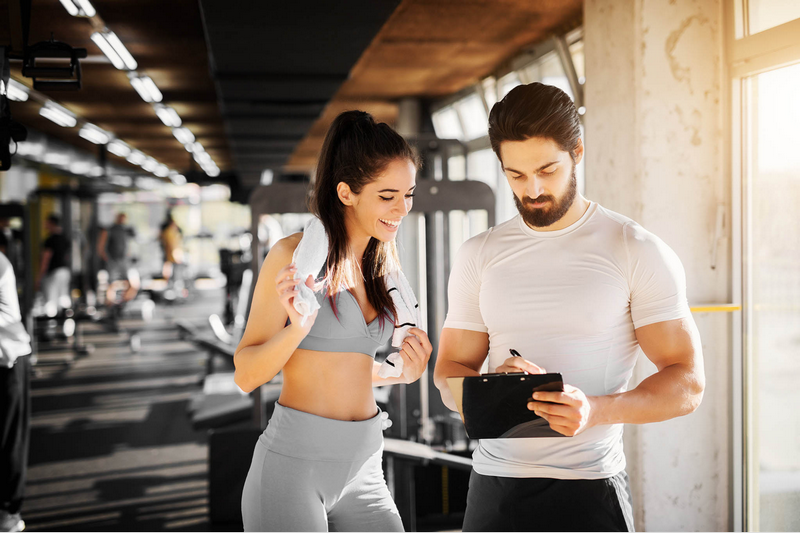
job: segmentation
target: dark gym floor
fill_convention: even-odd
[[[28,479],[22,515],[29,530],[72,531],[131,531],[150,530],[201,531],[239,528],[235,523],[225,528],[213,527],[208,519],[207,433],[193,430],[186,413],[191,396],[200,389],[207,355],[179,338],[175,318],[202,324],[209,314],[222,312],[222,291],[197,292],[191,302],[169,306],[159,305],[151,322],[128,317],[120,321],[123,331],[116,333],[96,323],[79,323],[84,342],[94,345],[92,354],[78,356],[68,347],[40,351],[32,383],[33,410]],[[139,331],[142,346],[138,353],[131,352],[129,330]]]

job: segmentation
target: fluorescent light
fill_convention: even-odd
[[[69,164],[70,160],[69,155],[58,153],[52,152],[45,154],[43,162],[50,165],[61,166]]]
[[[33,142],[23,141],[18,143],[17,144],[17,148],[16,155],[23,157],[39,158],[43,155],[44,151],[44,145],[37,142]]]
[[[74,114],[61,106],[49,100],[39,111],[40,115],[63,127],[73,127],[77,124],[77,120]]]
[[[98,165],[94,165],[90,171],[90,175],[94,177],[98,177],[102,176],[105,172],[104,168],[102,166]]]
[[[91,163],[84,161],[77,161],[69,164],[69,171],[74,174],[85,175],[89,173],[92,168]]]
[[[124,70],[126,65],[123,60],[106,39],[105,35],[99,32],[94,32],[91,36],[92,41],[96,44],[116,68],[120,70]]]
[[[163,96],[151,78],[147,76],[137,76],[133,73],[130,73],[129,76],[131,84],[143,100],[148,103],[155,102],[160,102],[163,98]]]
[[[107,145],[107,150],[113,154],[125,158],[131,154],[131,148],[125,143],[119,139],[115,139]]]
[[[163,98],[162,94],[151,78],[147,76],[140,77],[145,88],[150,95],[151,101],[156,102],[161,102]]]
[[[76,5],[70,0],[60,0],[61,3],[71,16],[79,16],[80,11]]]
[[[174,172],[170,173],[170,179],[174,185],[184,185],[187,183],[186,178],[182,175],[177,173],[177,172]]]
[[[260,184],[263,185],[268,185],[272,184],[274,172],[270,169],[266,169],[262,171],[260,179]]]
[[[156,176],[161,177],[165,177],[169,174],[169,170],[167,166],[163,164],[158,164],[160,165],[157,165],[153,172]]]
[[[140,151],[134,149],[126,159],[129,162],[135,165],[141,165],[146,161],[146,156]]]
[[[173,134],[178,141],[185,145],[195,142],[195,137],[190,130],[185,127],[180,127],[178,128],[173,128],[172,130]]]
[[[208,168],[204,169],[207,175],[213,178],[219,176],[221,170],[217,167],[212,167],[214,168]]]
[[[141,165],[141,166],[145,171],[149,172],[153,172],[156,168],[158,166],[158,162],[153,158],[149,156],[147,156],[145,160]]]
[[[96,10],[88,0],[73,0],[81,10],[86,17],[92,17],[96,15]]]
[[[28,100],[29,95],[29,91],[27,87],[19,83],[12,79],[10,79],[7,88],[7,96],[10,100],[23,102]]]
[[[135,70],[139,65],[130,53],[113,31],[107,31],[104,35],[109,44],[113,47],[114,50],[122,60],[128,70]],[[80,2],[82,0],[76,0]]]
[[[95,144],[107,144],[110,138],[107,132],[91,124],[87,123],[79,130],[79,136]]]
[[[198,153],[193,153],[193,157],[197,163],[198,163],[202,166],[209,163],[213,163],[212,157],[206,152],[202,152]]]
[[[109,182],[124,187],[130,187],[133,181],[131,177],[123,175],[115,175],[108,178]]]
[[[169,127],[181,127],[182,122],[179,116],[175,110],[171,107],[160,104],[155,105],[155,110],[157,115],[164,124]]]
[[[136,179],[136,187],[146,190],[150,190],[155,189],[159,185],[159,181],[153,178],[145,177],[140,177]]]
[[[189,143],[184,145],[185,149],[190,152],[195,153],[200,153],[205,151],[205,150],[201,143],[197,142],[192,142],[194,143]]]

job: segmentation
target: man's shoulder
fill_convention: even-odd
[[[618,229],[619,238],[630,261],[651,261],[662,262],[677,259],[673,250],[663,240],[634,220],[626,216],[598,206],[598,210],[605,218],[609,228],[613,227],[616,234]]]
[[[474,256],[481,255],[487,247],[491,247],[495,243],[514,230],[515,227],[519,227],[515,217],[510,220],[489,228],[486,230],[466,240],[462,245],[459,253]]]
[[[630,246],[633,241],[642,241],[651,240],[656,237],[636,221],[629,217],[620,213],[608,209],[598,204],[597,213],[597,220],[601,227],[606,230],[617,240],[626,246]]]

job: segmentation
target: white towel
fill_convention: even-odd
[[[401,270],[389,274],[386,280],[386,284],[393,301],[397,314],[392,341],[392,346],[399,349],[404,341],[409,335],[408,330],[413,327],[421,328],[421,317],[418,303],[413,291]],[[403,360],[398,351],[389,355],[379,369],[379,376],[383,378],[392,377],[397,377],[403,374]]]
[[[313,291],[304,283],[310,274],[315,279],[325,264],[328,251],[328,240],[324,227],[317,217],[313,217],[305,226],[302,239],[293,254],[293,263],[298,267],[293,279],[303,280],[298,286],[300,292],[293,300],[294,309],[301,315],[301,326],[305,324],[306,319],[321,307]]]
[[[400,348],[405,338],[409,336],[408,329],[412,327],[422,328],[418,303],[413,291],[401,270],[389,274],[386,278],[386,285],[394,304],[397,314],[392,341],[392,347]],[[325,230],[320,220],[314,216],[305,226],[302,238],[293,255],[293,260],[297,268],[295,279],[306,280],[309,274],[315,278],[325,265],[328,251],[328,242]],[[301,324],[320,307],[313,290],[302,283],[299,287],[300,292],[294,299],[294,308],[302,315]],[[397,377],[403,374],[403,359],[397,351],[388,356],[379,369],[379,377]]]

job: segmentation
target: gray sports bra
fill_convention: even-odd
[[[386,344],[393,334],[394,324],[392,320],[387,318],[381,320],[380,316],[367,324],[357,300],[348,290],[343,290],[335,295],[338,320],[331,306],[331,299],[327,297],[327,290],[322,290],[315,294],[321,306],[314,323],[308,334],[297,347],[301,349],[329,352],[350,352],[363,353],[374,358],[378,349]]]

